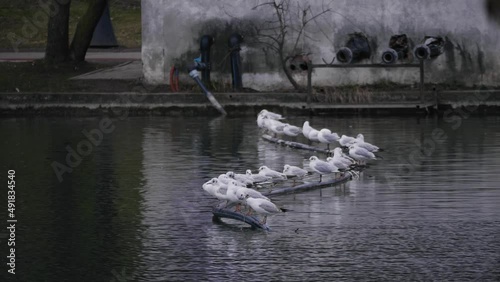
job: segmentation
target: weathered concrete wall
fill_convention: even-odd
[[[334,0],[329,7],[333,10],[309,25],[306,34],[315,39],[302,41],[299,45],[307,52],[311,52],[313,63],[322,63],[322,58],[329,62],[334,56],[336,51],[344,44],[348,34],[361,31],[369,37],[372,49],[372,57],[365,62],[379,63],[382,51],[387,47],[390,35],[405,33],[413,42],[413,46],[420,43],[425,35],[440,36],[446,39],[445,53],[426,64],[426,81],[435,83],[500,85],[500,26],[488,20],[483,1],[451,0],[383,0],[375,1],[353,0]],[[173,63],[183,67],[199,54],[199,39],[202,34],[213,34],[216,39],[212,52],[212,60],[214,64],[215,78],[223,78],[230,81],[227,38],[235,30],[245,35],[246,46],[242,51],[244,69],[243,84],[247,87],[263,90],[288,88],[289,84],[280,70],[275,55],[263,52],[261,46],[253,42],[251,25],[269,19],[272,14],[269,8],[251,9],[260,1],[232,1],[228,0],[210,1],[185,0],[181,1],[163,0],[142,0],[143,41],[142,54],[145,79],[151,84],[168,82],[168,72]],[[409,84],[418,82],[418,71],[414,69],[317,69],[313,75],[313,85],[367,84],[385,80]],[[306,1],[318,12],[325,0]],[[305,83],[305,76],[298,75],[299,82]]]

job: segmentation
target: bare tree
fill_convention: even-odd
[[[289,60],[304,52],[303,48],[299,48],[299,43],[309,36],[305,35],[305,30],[308,25],[319,17],[331,11],[331,9],[323,7],[320,12],[314,13],[310,5],[301,6],[300,1],[283,0],[275,1],[262,3],[252,8],[253,10],[270,8],[272,12],[272,18],[263,22],[258,26],[254,26],[255,37],[258,43],[264,45],[265,48],[272,51],[278,56],[280,64],[287,78],[296,90],[301,90],[301,87],[294,78],[290,69],[286,66]]]

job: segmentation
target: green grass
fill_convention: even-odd
[[[38,4],[38,1],[18,0],[14,1],[10,0],[0,0],[0,26],[2,26],[2,31],[0,34],[0,48],[13,50],[13,42],[19,41],[18,49],[44,48],[46,44],[47,28],[47,22],[48,18]],[[116,0],[110,2],[110,8],[111,18],[115,34],[119,45],[126,48],[139,48],[141,45],[141,13],[139,0]],[[79,19],[85,12],[87,5],[85,0],[73,0],[71,4],[69,28],[69,37],[71,41]]]

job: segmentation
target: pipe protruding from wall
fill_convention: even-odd
[[[360,33],[354,33],[349,35],[349,39],[344,47],[340,48],[336,55],[337,60],[342,63],[352,63],[357,62],[363,59],[369,58],[371,55],[371,49],[367,38],[364,34]]]
[[[444,47],[444,41],[442,37],[438,37],[426,36],[424,39],[424,43],[416,46],[414,50],[414,55],[417,59],[422,60],[424,60],[437,57],[443,53]]]
[[[223,115],[227,115],[227,113],[222,106],[215,98],[213,95],[202,82],[198,73],[198,69],[200,65],[197,62],[193,65],[188,67],[189,75],[199,86],[202,90],[207,98],[216,109]]]
[[[210,85],[210,73],[211,69],[210,56],[211,45],[212,46],[214,42],[214,38],[212,36],[208,35],[203,35],[200,40],[200,42],[201,64],[205,66],[202,70],[201,68],[201,74],[202,80],[205,84]]]
[[[307,71],[308,69],[308,65],[311,61],[308,55],[310,54],[298,54],[291,58],[289,66],[290,70],[295,71]]]
[[[243,88],[241,68],[241,59],[240,55],[241,45],[243,42],[243,36],[237,33],[233,33],[229,38],[229,45],[231,66],[232,82],[233,90],[240,90]]]
[[[391,48],[389,48],[382,53],[382,61],[386,64],[393,64],[398,60],[400,56],[399,56],[397,51]]]
[[[406,34],[401,34],[397,35],[394,35],[390,37],[389,44],[389,48],[385,50],[382,54],[382,61],[386,64],[393,64],[397,62],[395,61],[401,60],[408,57],[408,52],[409,48],[408,41]]]
[[[353,54],[352,50],[347,47],[343,47],[341,48],[340,48],[336,55],[336,57],[339,62],[348,64],[352,62],[353,58]]]

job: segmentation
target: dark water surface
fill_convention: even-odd
[[[500,281],[500,117],[475,117],[449,123],[439,118],[296,117],[287,121],[300,126],[307,118],[315,128],[328,127],[342,134],[353,135],[362,132],[367,140],[387,149],[379,160],[362,173],[360,179],[349,182],[345,190],[331,188],[275,198],[275,202],[293,211],[267,219],[272,232],[252,230],[245,225],[229,221],[224,224],[212,223],[211,207],[218,203],[203,192],[201,185],[212,177],[230,170],[241,172],[264,165],[281,170],[284,164],[301,165],[312,153],[275,146],[261,140],[254,118],[129,118],[99,127],[102,118],[30,118],[0,119],[2,180],[6,178],[8,168],[16,170],[16,280],[21,281],[262,281],[280,280],[341,281]],[[8,253],[6,237],[7,197],[4,192],[0,213],[3,224],[0,232],[2,265],[0,280],[14,277],[7,274],[6,257]],[[70,168],[66,160],[69,150],[88,152],[80,161],[71,157],[72,171],[63,173],[61,183],[54,171],[54,161]],[[85,142],[84,131],[109,129],[97,146]]]

